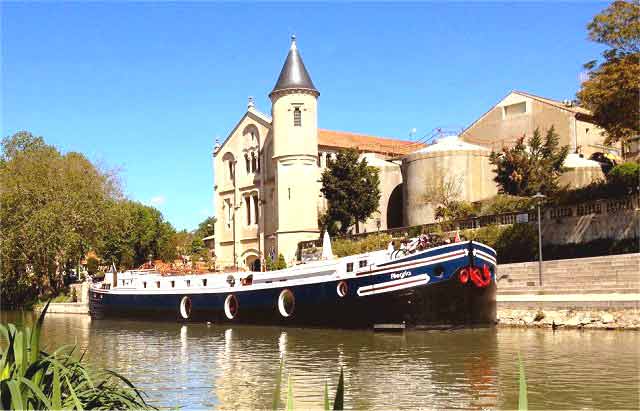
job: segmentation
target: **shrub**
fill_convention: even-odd
[[[537,258],[538,252],[538,243],[537,230],[534,225],[526,224],[516,224],[506,228],[498,237],[495,248],[498,254],[499,262],[503,263],[527,261],[533,261]]]
[[[627,162],[616,166],[607,174],[607,181],[611,186],[614,191],[623,194],[637,193],[639,191],[640,177],[640,165],[635,162]]]
[[[490,215],[529,210],[535,206],[535,200],[529,197],[523,197],[504,194],[499,194],[481,202],[480,203],[480,215]]]
[[[373,234],[361,239],[337,239],[332,242],[332,250],[334,254],[339,257],[363,253],[373,251],[385,249],[393,238],[388,234],[382,233],[380,234]]]
[[[97,258],[93,257],[89,257],[87,260],[87,271],[90,276],[94,276],[97,271],[98,271],[99,261]]]
[[[282,253],[278,254],[278,258],[276,262],[275,261],[274,269],[277,270],[288,268],[284,257]]]

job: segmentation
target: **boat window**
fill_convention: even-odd
[[[160,281],[156,281],[156,284],[157,288],[160,288]]]
[[[347,263],[347,270],[345,271],[349,272],[353,272],[353,265],[354,265],[352,261],[351,263]]]
[[[171,281],[171,286],[172,288],[175,287],[175,281]]]
[[[147,282],[143,282],[143,288],[147,288]]]
[[[367,260],[360,260],[359,263],[359,268],[362,268],[367,266]]]
[[[202,284],[205,288],[207,285],[207,279],[203,279],[202,282]]]
[[[186,286],[189,287],[190,285],[190,280],[186,280]]]

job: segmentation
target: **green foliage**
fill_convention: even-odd
[[[535,200],[529,197],[522,197],[505,194],[499,194],[495,196],[480,202],[480,206],[479,215],[491,215],[529,210],[536,206]]]
[[[289,375],[288,380],[287,398],[286,403],[286,411],[293,411],[294,409],[294,404],[293,391],[292,380],[291,375]]]
[[[637,193],[639,191],[640,179],[640,165],[636,162],[627,162],[616,166],[607,174],[607,181],[611,186],[613,191],[623,194]]]
[[[208,217],[200,223],[194,233],[194,236],[201,239],[215,234],[215,224],[217,220],[215,217]]]
[[[96,273],[98,269],[99,265],[99,261],[96,257],[91,256],[87,258],[87,263],[86,261],[87,267],[87,271],[89,275],[94,276]]]
[[[343,410],[344,408],[344,375],[342,367],[341,369],[339,379],[338,386],[336,390],[336,395],[334,400],[333,409],[334,410]]]
[[[449,206],[439,205],[436,210],[435,215],[435,219],[442,221],[449,221],[468,218],[472,217],[476,215],[476,211],[474,207],[470,202],[466,201],[452,201],[447,205]]]
[[[59,290],[63,285],[63,272],[66,266],[76,264],[88,250],[97,246],[104,231],[108,204],[119,195],[117,183],[113,174],[98,169],[81,154],[72,152],[63,155],[54,147],[46,145],[41,137],[35,137],[26,131],[2,139],[2,154],[0,164],[0,227],[3,240],[0,245],[0,298],[5,306],[27,301],[48,290]]]
[[[107,230],[97,250],[105,261],[112,262],[124,269],[136,267],[152,259],[161,259],[165,261],[173,261],[177,256],[176,234],[171,224],[165,221],[161,213],[157,209],[133,201],[124,200],[112,202],[108,210]]]
[[[335,256],[340,257],[368,252],[378,250],[385,249],[391,241],[392,239],[391,235],[384,233],[372,234],[360,239],[355,240],[347,238],[336,239],[332,241],[332,251]]]
[[[124,377],[112,371],[89,371],[82,362],[74,357],[74,349],[60,348],[50,354],[40,350],[40,337],[42,325],[48,306],[47,304],[33,329],[26,327],[17,327],[12,324],[0,324],[0,334],[7,343],[0,359],[0,401],[3,409],[148,409],[153,408],[146,403],[138,389]]]
[[[606,176],[606,180],[597,180],[583,187],[572,189],[561,190],[551,201],[555,204],[560,205],[578,204],[587,201],[598,199],[618,198],[639,192],[640,176],[640,166],[634,162],[629,162],[614,166]]]
[[[519,372],[519,390],[518,409],[521,411],[526,411],[528,408],[528,402],[527,387],[526,378],[525,374],[524,367],[520,354],[518,354]]]
[[[531,224],[514,224],[504,229],[498,237],[494,248],[500,257],[500,263],[506,263],[524,261],[531,261],[537,259],[538,251],[538,237],[536,225]]]
[[[275,387],[273,399],[272,404],[272,410],[275,410],[274,411],[279,409],[281,386],[283,367],[284,362],[284,358],[281,358],[279,368],[279,370],[276,376],[276,387]]]
[[[359,155],[356,149],[347,149],[338,153],[335,160],[329,159],[326,170],[322,173],[322,186],[321,190],[329,205],[327,210],[328,220],[340,224],[339,230],[342,234],[346,234],[351,226],[355,223],[356,232],[359,232],[359,223],[365,221],[371,214],[377,210],[380,198],[379,179],[378,168],[368,165],[366,159],[358,160]],[[327,222],[327,228],[331,224]]]
[[[279,253],[278,256],[277,260],[274,265],[274,269],[277,270],[279,270],[287,268],[287,265],[284,257],[283,254]]]
[[[604,60],[599,66],[595,60],[585,64],[585,68],[589,70],[589,79],[582,84],[577,96],[581,104],[593,113],[593,121],[607,131],[607,143],[622,141],[640,134],[640,107],[637,103],[640,99],[640,0],[615,1],[601,13],[595,16],[591,23],[587,26],[591,40],[609,46],[603,53]]]
[[[191,246],[191,253],[192,255],[199,254],[205,247],[204,241],[200,238],[196,238],[192,241]]]
[[[568,153],[568,146],[559,147],[559,137],[552,126],[542,138],[539,129],[535,130],[533,135],[525,144],[525,135],[518,139],[513,147],[509,148],[505,147],[499,152],[491,152],[490,163],[495,166],[496,176],[494,180],[499,186],[499,193],[520,196],[532,196],[538,192],[547,195],[551,195],[559,189],[559,178],[563,171],[562,165]]]

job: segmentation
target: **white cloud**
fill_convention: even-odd
[[[163,195],[159,195],[159,196],[152,197],[150,201],[150,204],[154,206],[160,206],[164,204],[166,200],[166,199]]]

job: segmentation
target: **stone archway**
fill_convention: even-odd
[[[401,183],[396,186],[392,191],[389,197],[386,213],[387,229],[402,227],[403,223],[403,184]]]
[[[249,270],[250,271],[260,271],[261,266],[260,265],[260,260],[258,256],[254,254],[249,254],[251,255],[247,255],[244,259],[245,268]]]

